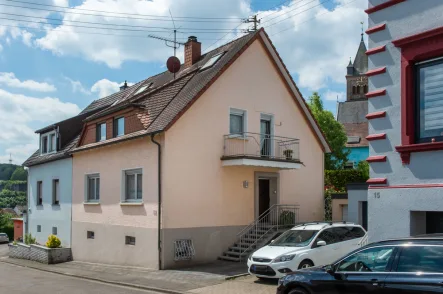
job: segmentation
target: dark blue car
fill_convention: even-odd
[[[378,294],[393,294],[432,293],[443,293],[443,238],[439,236],[424,236],[412,238],[384,241],[370,244],[351,253],[333,264],[327,266],[311,268],[294,272],[280,279],[277,294],[361,294],[365,293]]]

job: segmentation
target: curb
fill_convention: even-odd
[[[48,272],[64,276],[73,277],[81,279],[99,282],[109,284],[127,287],[136,289],[140,289],[149,291],[153,291],[161,293],[172,294],[184,294],[184,292],[180,292],[172,290],[163,289],[159,288],[140,285],[121,282],[112,281],[101,279],[88,277],[75,274],[60,272],[47,269],[43,269],[39,267],[33,266],[14,263],[9,261],[5,259],[0,259],[0,262],[22,267],[29,268],[45,272]]]
[[[225,280],[234,280],[241,277],[247,276],[251,275],[248,273],[244,273],[242,274],[234,275],[226,277]]]

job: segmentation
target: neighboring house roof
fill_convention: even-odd
[[[337,120],[338,121],[343,124],[346,123],[360,123],[367,122],[366,116],[368,113],[368,100],[358,100],[354,101],[350,100],[352,101],[341,102],[340,101],[338,105]]]
[[[165,72],[138,83],[119,93],[103,98],[111,106],[90,116],[85,120],[90,121],[120,110],[126,107],[141,107],[146,115],[140,115],[139,119],[146,128],[140,131],[104,141],[92,143],[74,148],[71,153],[93,148],[164,131],[173,125],[179,118],[216,80],[255,40],[260,39],[279,70],[281,75],[288,85],[307,122],[310,126],[325,151],[330,152],[329,146],[326,140],[294,82],[264,30],[262,29],[255,33],[249,34],[224,45],[201,56],[200,60],[187,68],[182,67],[175,77],[171,73]],[[209,60],[220,53],[224,55],[212,66],[204,70],[200,69]],[[136,94],[138,87],[153,83],[149,90]]]
[[[10,208],[4,208],[0,209],[0,214],[10,214],[14,216],[17,216],[16,211],[15,213],[14,209]]]
[[[369,146],[368,142],[366,138],[368,135],[368,122],[365,122],[361,123],[343,123],[344,128],[346,133],[348,137],[348,142],[345,146],[349,148],[356,147],[364,147]],[[358,140],[355,140],[357,136]],[[354,143],[351,142],[356,142]]]

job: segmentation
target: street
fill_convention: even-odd
[[[1,293],[8,293],[25,294],[32,293],[37,294],[58,293],[75,294],[104,293],[112,294],[115,293],[126,293],[130,294],[143,293],[159,293],[156,292],[134,289],[85,280],[76,278],[68,277],[50,273],[3,263],[0,263],[0,286],[2,289]]]

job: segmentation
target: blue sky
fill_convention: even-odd
[[[72,27],[65,24],[79,24],[78,21],[130,25],[140,25],[141,21],[131,19],[104,17],[84,10],[76,10],[79,14],[49,12],[43,9],[67,11],[61,8],[42,6],[0,0],[0,122],[4,129],[0,136],[0,162],[6,162],[11,152],[15,164],[19,164],[38,148],[37,138],[33,133],[37,129],[76,114],[93,100],[116,91],[123,81],[136,82],[165,70],[165,60],[173,52],[160,41],[145,38],[146,32],[131,32]],[[363,11],[367,4],[367,0],[293,0],[275,8],[283,0],[210,0],[118,0],[89,0],[85,1],[51,0],[29,0],[28,2],[84,9],[148,15],[168,15],[170,9],[174,17],[187,16],[212,17],[243,17],[257,13],[267,31],[306,99],[314,91],[319,91],[323,96],[326,108],[335,112],[336,96],[344,99],[346,67],[350,56],[354,57],[360,41],[360,22],[367,19]],[[217,23],[193,23],[176,21],[176,26],[204,29],[231,29],[239,24],[237,20]],[[204,49],[227,33],[196,33]],[[172,26],[170,21],[143,21],[143,26]],[[48,18],[65,19],[64,25],[50,26],[36,22],[49,22]],[[220,45],[236,37],[236,33],[232,32],[216,44]],[[20,6],[39,8],[44,10],[26,9],[22,7],[1,6],[5,3]],[[93,35],[84,32],[119,34],[125,36]],[[16,14],[39,17],[34,19],[15,16],[9,14]],[[181,33],[178,38],[186,38],[189,33]],[[170,33],[154,33],[169,37]],[[182,59],[182,47],[177,54]],[[14,18],[13,22],[2,18]]]

